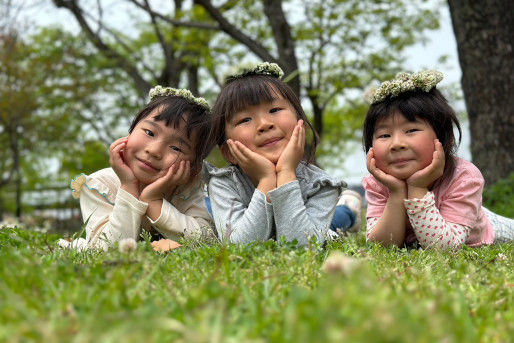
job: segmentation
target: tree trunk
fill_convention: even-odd
[[[282,8],[282,0],[263,0],[264,12],[268,19],[272,29],[279,56],[280,65],[283,67],[286,77],[294,73],[296,74],[288,82],[289,86],[291,87],[298,97],[300,97],[300,78],[295,50],[295,42],[291,34],[291,29]]]
[[[513,48],[514,26],[514,0],[491,0],[486,2],[466,0],[448,0],[449,4],[453,26],[457,42],[459,59],[462,71],[462,85],[470,123],[471,139],[471,150],[473,161],[482,172],[487,184],[491,184],[502,178],[506,177],[514,171],[514,157],[512,151],[514,140],[514,61]]]

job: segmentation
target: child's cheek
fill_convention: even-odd
[[[424,168],[431,164],[432,163],[434,150],[433,148],[428,148],[421,151],[421,157],[423,168]]]
[[[373,148],[375,161],[377,167],[383,171],[386,171],[387,165],[385,159],[385,155],[381,150],[380,148]]]

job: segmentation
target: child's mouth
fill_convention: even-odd
[[[281,138],[273,138],[268,140],[267,140],[260,146],[263,147],[270,147],[274,145],[283,139]]]
[[[403,166],[407,164],[412,160],[408,159],[402,159],[400,160],[396,160],[392,162],[393,165],[398,166]]]
[[[143,169],[148,171],[151,172],[158,172],[161,170],[156,168],[151,164],[152,163],[142,160],[140,160],[138,159],[139,164]]]

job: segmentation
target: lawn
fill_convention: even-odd
[[[181,248],[167,253],[155,253],[146,241],[139,242],[135,251],[125,254],[114,248],[106,252],[93,251],[81,252],[59,249],[55,243],[60,236],[17,228],[0,229],[0,342],[39,341],[112,342],[170,341],[185,342],[326,342],[510,342],[514,336],[513,283],[514,244],[507,244],[449,252],[388,248],[366,243],[363,234],[329,243],[324,249],[314,244],[306,248],[273,242],[244,246],[185,242]],[[337,250],[353,258],[330,270],[323,269],[324,261]]]

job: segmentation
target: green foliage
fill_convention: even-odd
[[[186,342],[209,341],[334,342],[435,342],[508,342],[514,330],[513,293],[512,289],[514,246],[509,244],[447,252],[388,248],[366,243],[363,235],[329,243],[323,250],[316,246],[301,248],[269,241],[261,244],[241,245],[208,245],[185,241],[183,247],[168,253],[154,253],[146,241],[139,242],[136,251],[124,255],[114,248],[106,252],[89,251],[81,252],[58,249],[55,244],[59,236],[9,228],[0,230],[0,260],[10,262],[0,264],[0,298],[2,302],[0,341],[142,341],[175,341]],[[360,265],[350,273],[324,273],[321,266],[331,251],[339,251],[358,260]]]
[[[497,182],[493,185],[487,187],[483,194],[483,203],[485,207],[496,213],[510,218],[514,218],[514,173],[511,173],[508,177]]]

